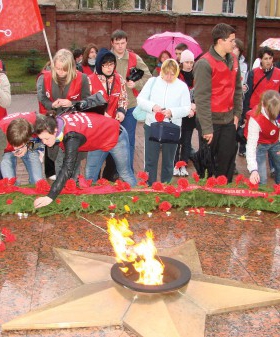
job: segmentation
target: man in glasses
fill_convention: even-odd
[[[36,112],[24,112],[22,113],[17,113],[11,114],[3,118],[0,122],[0,130],[6,135],[8,143],[7,143],[1,163],[1,171],[3,178],[11,178],[16,177],[17,158],[21,158],[29,175],[29,184],[35,184],[38,180],[43,179],[42,165],[41,161],[43,157],[44,149],[39,139],[33,136],[33,126],[36,120]],[[18,180],[16,184],[20,184]]]

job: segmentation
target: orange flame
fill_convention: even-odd
[[[159,285],[163,283],[163,278],[164,264],[155,258],[157,251],[153,239],[153,233],[150,229],[146,233],[146,238],[139,243],[136,244],[132,238],[133,232],[129,229],[129,225],[127,219],[118,220],[114,218],[109,219],[107,224],[108,226],[109,238],[116,254],[117,262],[130,262],[139,274],[139,279],[135,282],[147,285]],[[127,272],[127,268],[125,267],[120,269],[125,273]]]

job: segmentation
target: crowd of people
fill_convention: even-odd
[[[191,159],[197,168],[199,155],[207,149],[211,164],[208,175],[225,176],[230,184],[237,169],[235,162],[237,154],[246,157],[250,181],[254,184],[267,184],[266,159],[268,153],[270,170],[275,173],[275,183],[280,184],[279,112],[280,108],[280,70],[273,65],[273,50],[267,47],[261,48],[258,54],[259,65],[249,72],[244,55],[244,44],[237,38],[235,28],[221,22],[212,29],[212,44],[208,52],[196,59],[187,44],[181,43],[175,46],[175,59],[166,49],[160,52],[155,69],[151,72],[141,57],[128,49],[128,35],[122,30],[115,30],[111,36],[111,49],[99,48],[92,42],[83,49],[60,49],[54,56],[52,61],[39,74],[37,80],[38,113],[32,112],[18,113],[7,115],[6,109],[11,103],[11,89],[4,65],[0,60],[0,137],[1,175],[5,178],[16,177],[17,158],[21,157],[29,175],[29,183],[34,184],[45,176],[54,179],[48,196],[37,198],[33,204],[37,208],[49,205],[58,195],[69,178],[77,179],[82,159],[86,159],[85,176],[94,181],[102,177],[114,182],[118,177],[132,186],[137,185],[134,170],[135,133],[137,121],[132,114],[136,106],[145,111],[144,131],[145,145],[142,169],[148,173],[148,182],[150,186],[158,180],[157,176],[160,151],[162,155],[160,182],[170,183],[173,176],[188,176],[187,165]],[[180,131],[179,143],[155,141],[152,135],[152,124],[165,122],[174,124]],[[196,128],[198,132],[199,149],[196,153],[192,146],[193,133]],[[78,107],[78,102],[85,102],[86,108]],[[202,178],[205,173],[197,169]],[[180,161],[183,165],[175,165]]]

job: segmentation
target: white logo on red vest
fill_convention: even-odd
[[[270,133],[271,136],[275,135],[276,131],[277,130],[272,130]]]
[[[70,98],[74,99],[74,100],[78,98],[79,94],[77,94],[70,97]]]
[[[278,83],[280,81],[276,79],[273,80],[274,83]]]

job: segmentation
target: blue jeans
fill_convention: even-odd
[[[267,158],[266,156],[268,152],[268,154],[272,161],[275,169],[275,180],[276,184],[280,184],[280,154],[277,154],[277,152],[280,152],[280,142],[276,142],[278,143],[270,144],[259,144],[257,147],[256,152],[256,156],[258,167],[258,172],[260,176],[260,184],[266,184],[267,182]]]
[[[128,134],[130,149],[130,153],[131,167],[133,172],[134,172],[133,165],[134,160],[135,140],[135,135],[137,120],[133,117],[132,113],[135,108],[135,107],[131,108],[130,108],[127,110],[125,118],[121,124],[126,130]]]
[[[118,143],[110,151],[106,152],[100,150],[92,151],[88,152],[87,161],[85,171],[86,179],[93,179],[93,181],[96,181],[101,168],[104,161],[108,155],[110,153],[114,159],[119,176],[126,182],[130,184],[131,186],[135,186],[137,182],[133,172],[131,168],[130,161],[130,151],[128,135],[125,129],[121,126],[122,133],[119,136]]]
[[[43,179],[43,175],[42,164],[39,158],[39,151],[37,150],[32,151],[28,150],[25,155],[21,158],[29,175],[29,184],[35,184],[39,180]],[[17,158],[12,152],[4,153],[3,158],[1,164],[1,171],[3,178],[11,178],[16,177]],[[16,184],[19,184],[18,180]]]

